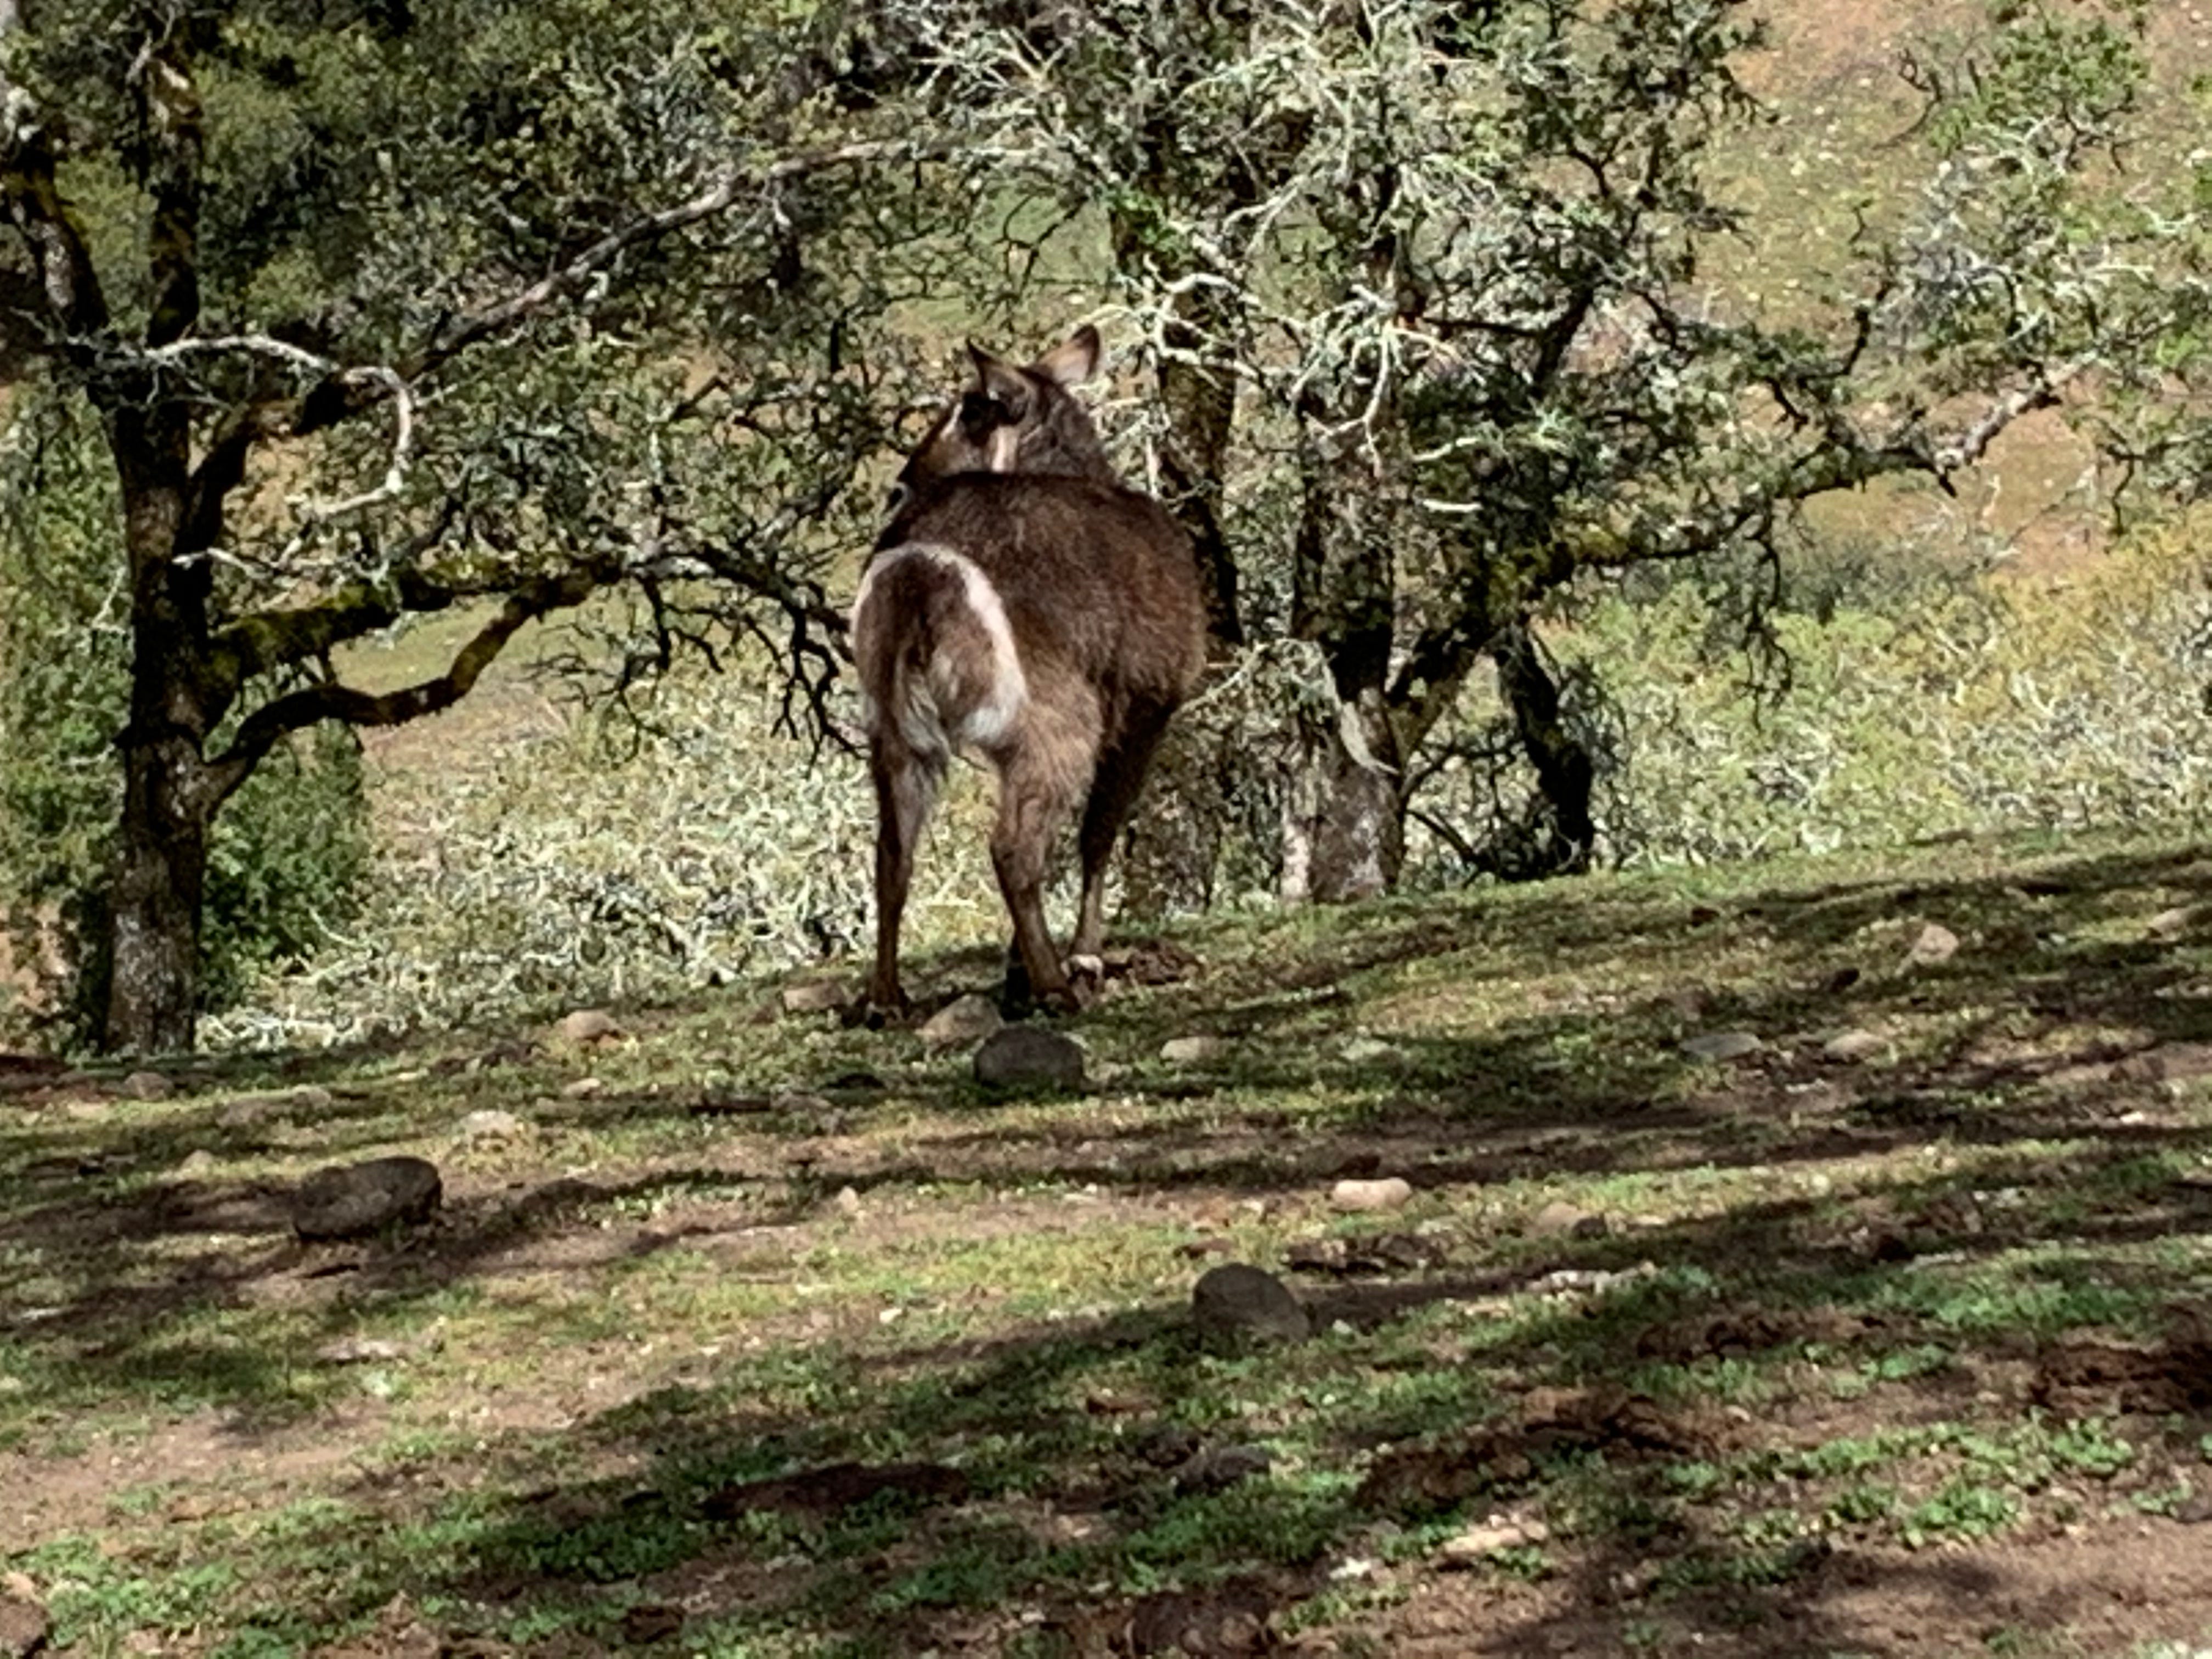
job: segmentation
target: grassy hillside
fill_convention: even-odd
[[[217,1061],[168,1080],[21,1077],[0,1102],[0,1588],[46,1607],[63,1650],[88,1653],[1094,1653],[1583,1654],[2149,1656],[2212,1639],[2212,861],[2191,846],[2081,838],[1577,883],[1194,928],[1156,948],[1079,1024],[1093,1081],[1074,1097],[987,1097],[964,1054],[784,1013],[772,981],[621,1014],[623,1035],[586,1048],[521,1029],[283,1061]],[[434,1224],[359,1244],[300,1246],[284,1224],[293,1184],[324,1162],[393,1152],[435,1159],[447,1194]],[[1312,1340],[1247,1354],[1201,1344],[1188,1317],[1193,1280],[1231,1259],[1283,1274],[1315,1316]],[[1403,1176],[1403,1207],[1348,1214],[1332,1204],[1341,1176]],[[939,999],[992,977],[983,954],[925,962],[920,988]]]

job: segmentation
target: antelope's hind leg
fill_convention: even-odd
[[[1048,858],[1056,834],[1072,811],[1077,791],[1049,757],[1024,747],[1008,757],[1000,765],[998,813],[991,839],[992,862],[1015,930],[1000,1006],[1009,1018],[1022,1018],[1037,1005],[1054,1013],[1077,1012],[1079,1005],[1051,939],[1043,911],[1042,891]]]
[[[853,1011],[853,1023],[878,1026],[905,1018],[909,1006],[902,985],[898,961],[900,932],[918,847],[942,778],[943,763],[917,752],[890,734],[876,738],[871,754],[878,817],[875,873],[877,945],[874,970],[866,995]]]

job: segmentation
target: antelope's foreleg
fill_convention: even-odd
[[[1074,956],[1097,956],[1103,946],[1103,878],[1113,849],[1137,797],[1171,710],[1153,704],[1131,709],[1118,738],[1102,753],[1087,800],[1079,835],[1082,882],[1079,918],[1072,948]]]

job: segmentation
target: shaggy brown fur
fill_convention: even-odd
[[[855,602],[853,639],[868,717],[879,821],[877,855],[878,957],[863,1010],[872,1018],[896,1016],[906,1007],[897,964],[899,930],[917,843],[946,764],[956,749],[978,753],[999,775],[999,806],[991,842],[993,863],[1015,927],[1006,1000],[1019,1007],[1031,994],[1057,1012],[1073,1009],[1075,994],[1042,919],[1042,892],[1054,836],[1079,804],[1083,890],[1073,953],[1097,954],[1103,939],[1103,869],[1169,718],[1202,672],[1205,611],[1194,556],[1186,534],[1164,507],[1115,479],[1088,416],[1067,389],[1096,368],[1099,339],[1087,328],[1026,368],[975,351],[977,383],[942,416],[909,459],[893,492],[893,512]]]

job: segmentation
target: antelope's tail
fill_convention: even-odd
[[[1029,702],[1027,682],[1003,599],[985,571],[955,549],[928,543],[910,543],[884,550],[872,561],[854,605],[852,637],[869,732],[878,744],[895,744],[934,771],[941,771],[956,750],[971,748],[989,752],[1012,736]]]

